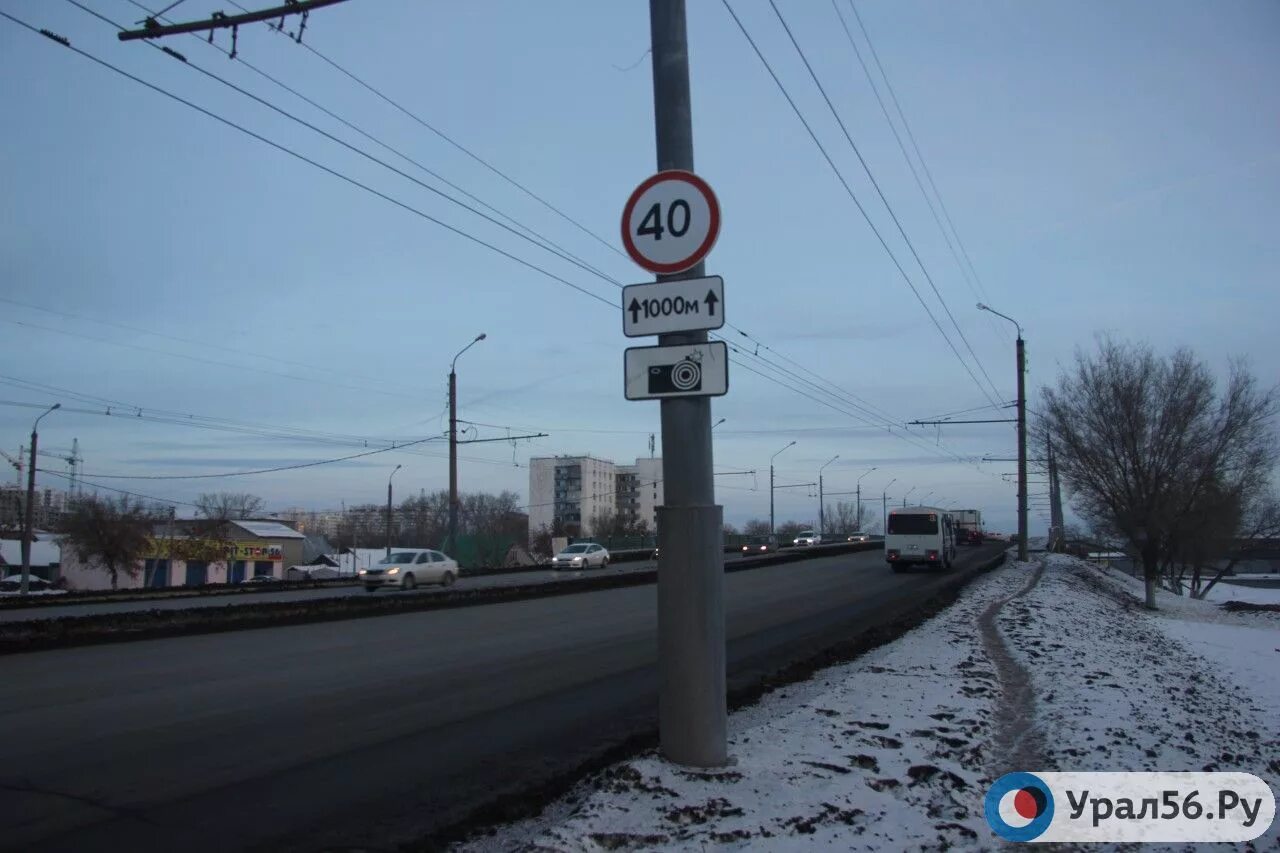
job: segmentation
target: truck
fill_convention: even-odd
[[[982,545],[984,538],[980,510],[974,509],[952,510],[957,543],[973,545]]]

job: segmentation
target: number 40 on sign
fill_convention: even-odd
[[[675,274],[691,268],[705,258],[719,234],[720,214],[718,202],[709,185],[693,173],[679,170],[667,170],[656,174],[642,183],[631,195],[624,208],[621,224],[623,244],[630,257],[643,268],[658,274]]]

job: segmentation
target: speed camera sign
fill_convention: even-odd
[[[716,197],[707,183],[693,173],[679,170],[667,170],[656,174],[639,185],[625,204],[621,224],[623,244],[630,257],[642,267],[656,274],[672,274],[682,272],[694,266],[706,256],[716,241],[720,225],[720,211]]]

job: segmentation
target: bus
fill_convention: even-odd
[[[933,507],[918,506],[892,509],[889,514],[884,544],[886,560],[894,572],[904,572],[914,564],[923,564],[935,569],[947,569],[952,566],[956,555],[955,529],[951,515],[944,510]]]

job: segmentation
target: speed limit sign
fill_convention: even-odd
[[[628,199],[622,215],[621,228],[624,247],[631,258],[642,267],[656,274],[672,274],[685,271],[700,262],[708,253],[717,239],[720,225],[720,209],[715,195],[707,183],[690,171],[668,170],[657,173],[639,185]]]

